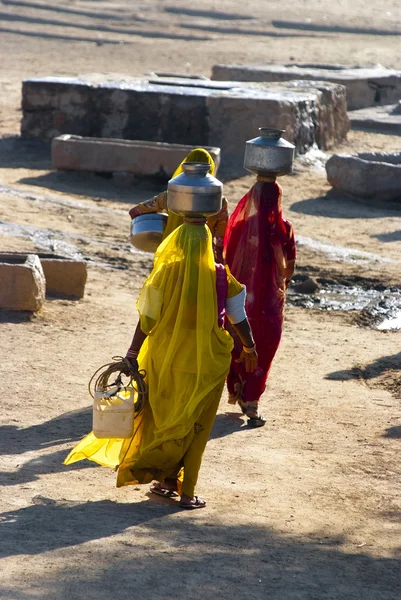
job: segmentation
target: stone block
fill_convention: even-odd
[[[45,257],[41,256],[40,258],[46,282],[46,294],[53,296],[75,299],[79,299],[83,297],[87,278],[87,267],[85,262],[72,259],[68,259],[60,257]]]
[[[350,127],[350,122],[347,112],[346,89],[343,85],[332,83],[325,81],[313,81],[313,90],[318,90],[320,94],[316,100],[315,111],[313,118],[315,124],[314,133],[314,140],[319,147],[325,149],[329,149],[345,139]],[[311,81],[289,81],[281,84],[284,88],[298,90],[311,93]],[[300,127],[305,126],[305,122],[301,120]]]
[[[46,286],[44,274],[39,258],[35,255],[12,256],[4,254],[0,259],[0,309],[37,312],[42,308],[45,298],[45,290]]]
[[[336,189],[348,194],[359,197],[376,199],[386,201],[397,200],[401,201],[401,153],[361,153],[357,155],[333,155],[326,163],[327,180]]]
[[[93,88],[89,82],[74,79],[45,77],[46,78],[36,78],[23,81],[22,88],[22,104],[23,116],[21,126],[21,136],[27,139],[41,139],[46,142],[56,135],[67,133],[92,135],[92,131],[96,124],[96,116],[93,107]]]
[[[287,139],[295,144],[298,152],[306,152],[314,143],[325,149],[344,138],[348,129],[343,86],[326,82],[241,83],[226,81],[194,80],[170,78],[164,79],[125,78],[118,81],[101,81],[98,75],[89,75],[77,80],[85,91],[80,96],[72,95],[71,105],[65,105],[71,80],[66,78],[64,83],[63,102],[57,103],[55,96],[60,92],[61,78],[40,80],[43,108],[38,99],[28,105],[30,82],[23,82],[26,90],[22,136],[48,139],[57,135],[57,122],[63,129],[75,110],[77,117],[74,127],[86,130],[81,136],[102,137],[169,142],[196,146],[219,146],[222,151],[224,172],[238,175],[245,174],[242,165],[245,140],[258,136],[258,126],[269,125],[285,129]],[[48,101],[43,90],[44,85],[49,85],[49,93],[52,99]],[[74,79],[73,90],[76,95]]]
[[[348,113],[351,125],[353,129],[364,129],[380,132],[385,132],[395,134],[393,135],[401,134],[401,118],[400,103],[392,105],[371,107],[363,109],[352,111]]]
[[[146,176],[161,176],[165,178],[170,178],[179,164],[193,148],[193,146],[136,140],[130,140],[107,138],[91,138],[69,135],[62,135],[52,139],[51,152],[53,166],[58,169],[98,172],[126,173],[141,177]],[[218,169],[220,162],[220,148],[205,146],[213,158]],[[121,180],[125,178],[117,175],[117,179]]]
[[[69,259],[52,253],[37,253],[36,257],[39,261],[39,267],[45,282],[45,293],[50,296],[77,299],[84,297],[84,291],[87,278],[87,266],[84,260]],[[8,264],[25,264],[23,263],[31,257],[27,253],[21,252],[0,252],[0,267],[3,262]]]
[[[261,66],[239,65],[226,65],[220,64],[212,66],[212,80],[248,82],[281,82],[291,80],[302,80],[325,81],[340,84],[346,86],[348,110],[354,110],[376,105],[387,105],[398,101],[401,95],[401,72],[381,67],[349,67],[341,65],[316,65],[312,66],[296,65],[277,65],[269,64]]]
[[[304,153],[315,144],[326,150],[345,138],[349,127],[345,101],[345,88],[336,84],[321,82],[311,84],[302,81],[278,84],[250,84],[245,88],[239,88],[232,90],[230,95],[224,94],[214,94],[207,98],[207,105],[209,117],[209,140],[211,144],[219,143],[222,151],[224,171],[233,174],[245,173],[242,168],[243,160],[243,151],[246,141],[258,135],[258,128],[262,125],[272,125],[285,130],[284,137],[294,144],[298,153]]]

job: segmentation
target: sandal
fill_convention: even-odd
[[[206,506],[206,502],[198,497],[199,496],[194,496],[192,500],[195,501],[189,504],[187,504],[180,501],[179,506],[184,509],[189,510],[200,508],[202,508]]]
[[[158,483],[160,484],[155,484],[150,488],[150,492],[156,495],[167,498],[173,498],[178,496],[178,493],[174,490],[163,487],[162,484]]]
[[[256,416],[258,417],[249,417],[247,423],[248,427],[255,428],[263,427],[266,423],[266,419],[260,415]]]
[[[247,416],[248,420],[247,425],[252,428],[256,428],[264,426],[266,423],[266,419],[259,414],[258,407],[258,401],[250,402],[246,402],[239,400],[238,402],[243,414]]]

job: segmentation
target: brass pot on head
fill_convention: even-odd
[[[291,173],[294,156],[295,146],[282,138],[282,134],[286,131],[271,127],[259,127],[260,136],[246,142],[244,164],[245,169],[260,176],[274,178]]]
[[[167,204],[169,211],[184,217],[207,217],[217,213],[222,209],[222,197],[223,183],[209,173],[210,165],[206,163],[187,162],[182,164],[183,172],[169,181],[168,186]]]

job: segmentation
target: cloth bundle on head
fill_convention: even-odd
[[[196,148],[190,152],[177,168],[173,175],[173,178],[183,173],[182,164],[186,162],[193,162],[206,163],[210,165],[210,171],[211,175],[215,175],[215,164],[213,159],[209,152],[202,148]],[[169,215],[167,224],[163,234],[163,240],[166,239],[171,232],[184,222],[182,217],[173,213],[168,210],[168,215]]]
[[[277,182],[256,182],[240,201],[230,219],[225,234],[225,258],[234,276],[247,287],[247,301],[246,305],[248,317],[273,318],[283,312],[285,257],[283,251],[283,246],[288,240],[288,233],[282,215],[282,188]]]

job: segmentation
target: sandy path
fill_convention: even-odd
[[[182,514],[176,505],[148,495],[146,488],[114,489],[114,473],[88,463],[66,468],[61,463],[67,452],[92,426],[86,384],[94,368],[126,349],[136,323],[135,297],[151,264],[148,256],[128,251],[126,207],[157,192],[157,185],[143,184],[131,190],[96,177],[52,173],[46,148],[0,138],[0,221],[51,232],[54,240],[70,240],[83,255],[118,268],[90,266],[85,298],[79,302],[48,300],[43,311],[34,318],[4,312],[0,314],[2,382],[0,537],[0,598],[6,600],[44,600],[193,598],[201,594],[206,600],[233,598],[288,600],[398,600],[401,594],[400,529],[401,520],[399,451],[401,435],[400,386],[400,334],[357,327],[349,314],[288,308],[285,333],[262,404],[268,422],[262,430],[250,431],[223,398],[201,470],[198,492],[209,501],[205,510]],[[251,0],[246,7],[236,0],[208,1],[178,17],[172,3],[158,2],[81,2],[42,2],[4,3],[0,6],[2,60],[0,66],[0,134],[18,134],[20,81],[25,77],[51,73],[74,74],[91,71],[138,73],[154,70],[208,73],[214,62],[308,61],[322,61],[322,38],[318,32],[290,38],[300,30],[274,28],[271,19],[306,20],[323,25],[397,29],[399,5],[395,0],[367,8],[365,2],[309,2],[263,3]],[[389,261],[345,262],[307,245],[299,245],[299,268],[304,272],[366,277],[399,285],[401,212],[393,206],[367,206],[344,197],[330,195],[324,172],[298,164],[294,176],[283,179],[285,213],[292,221],[298,235],[331,245],[369,252]],[[324,34],[324,62],[379,62],[396,68],[399,37],[336,33]],[[399,137],[351,132],[344,151],[399,149]],[[34,241],[4,234],[0,225],[0,245],[3,250],[35,250]],[[225,184],[232,208],[254,180],[248,177]],[[67,37],[120,41],[123,36],[126,44],[97,44]],[[138,31],[127,33],[104,31],[104,27]]]

